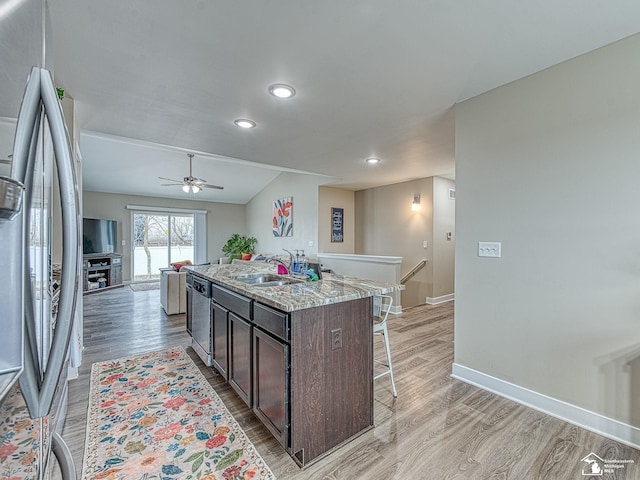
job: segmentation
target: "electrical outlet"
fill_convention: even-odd
[[[337,328],[339,329],[335,329],[331,330],[331,350],[335,350],[343,348],[342,347],[342,332],[341,328]]]

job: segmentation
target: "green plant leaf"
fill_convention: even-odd
[[[231,258],[239,258],[244,253],[255,254],[255,246],[258,240],[254,237],[247,237],[234,232],[227,242],[222,248],[222,252],[226,254]]]

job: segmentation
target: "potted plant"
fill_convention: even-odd
[[[240,259],[243,253],[248,254],[255,254],[255,246],[257,242],[257,239],[253,237],[249,237],[235,233],[234,233],[222,248],[222,252],[226,254],[230,261],[234,259]]]

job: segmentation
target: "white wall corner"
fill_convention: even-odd
[[[447,302],[456,300],[455,299],[455,294],[454,293],[450,294],[437,297],[426,297],[426,304],[433,305]]]
[[[640,448],[640,428],[635,427],[590,411],[585,409],[525,388],[458,364],[454,363],[451,376],[456,379],[473,385],[554,417],[637,449]]]

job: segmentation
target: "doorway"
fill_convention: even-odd
[[[160,268],[168,268],[172,262],[188,260],[194,262],[195,239],[194,214],[182,214],[133,212],[132,217],[132,282],[144,282],[160,279]]]

